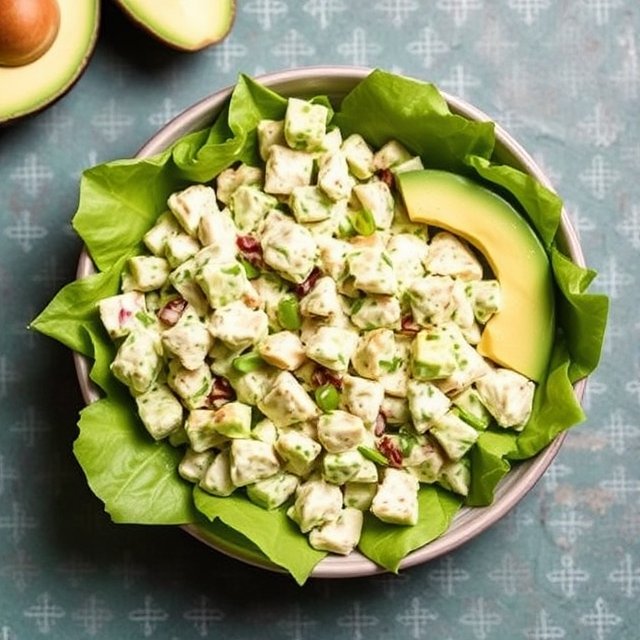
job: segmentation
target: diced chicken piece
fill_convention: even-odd
[[[98,304],[100,318],[107,332],[112,339],[120,338],[125,336],[138,325],[137,314],[146,312],[145,297],[141,292],[133,291],[102,299]]]
[[[321,147],[325,136],[328,116],[328,109],[323,105],[295,98],[289,98],[285,115],[284,128],[284,136],[288,145],[293,149],[298,149],[306,151],[315,151]]]
[[[419,482],[412,474],[404,470],[389,467],[384,470],[383,480],[374,496],[370,510],[376,517],[385,522],[404,525],[413,525],[417,523],[419,514],[418,503],[418,496]]]
[[[258,407],[263,414],[274,422],[277,428],[285,427],[298,422],[308,420],[318,415],[319,411],[314,402],[293,375],[289,372],[283,371],[276,378],[270,390],[258,403]]]
[[[326,482],[320,479],[314,479],[301,484],[296,491],[296,498],[293,506],[287,511],[287,515],[296,522],[303,533],[307,533],[314,528],[336,520],[341,513],[343,500],[342,493],[339,487]]]
[[[245,486],[273,476],[280,471],[280,465],[272,445],[253,439],[233,439],[230,448],[230,473],[233,484],[238,487]]]
[[[482,266],[478,259],[468,246],[461,240],[449,232],[438,232],[431,240],[426,264],[427,272],[438,275],[447,275],[467,281],[481,279],[483,274]]]
[[[304,347],[299,337],[296,333],[289,331],[280,331],[265,338],[258,344],[258,350],[263,359],[270,364],[278,368],[291,371],[297,369],[305,362],[306,358]]]
[[[344,411],[340,410],[336,410],[329,413],[321,415],[318,421],[318,437],[321,443],[328,452],[333,453],[338,453],[352,449],[363,442],[366,434],[366,430],[362,419]]]
[[[215,191],[210,187],[201,184],[197,184],[188,187],[182,191],[174,193],[170,195],[167,203],[169,208],[179,223],[188,234],[194,237],[196,236],[200,219],[205,213],[209,213],[218,210]]]
[[[277,195],[290,195],[295,188],[311,184],[314,161],[312,155],[303,151],[294,150],[275,144],[271,146],[269,156],[266,162],[265,179],[264,189],[266,193]]]
[[[309,535],[309,543],[313,548],[345,556],[352,552],[359,542],[363,521],[362,511],[352,508],[344,508],[335,521],[327,523],[317,528],[312,529]]]
[[[213,337],[221,340],[229,347],[233,349],[242,349],[257,343],[268,334],[268,318],[264,311],[251,309],[242,302],[237,301],[226,305],[215,310],[211,317],[208,327]]]
[[[371,213],[375,221],[376,228],[380,230],[385,230],[390,228],[394,214],[394,198],[386,182],[375,180],[370,182],[358,184],[353,187],[353,191],[358,200],[363,208]]]

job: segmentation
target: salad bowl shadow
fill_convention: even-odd
[[[450,527],[441,537],[412,552],[401,561],[400,570],[432,560],[455,549],[479,535],[508,513],[534,486],[557,455],[566,435],[564,431],[535,457],[517,464],[498,485],[492,504],[486,507],[464,507],[457,514]],[[309,98],[318,95],[325,95],[337,104],[353,87],[370,73],[372,69],[356,67],[309,67],[264,75],[255,79],[263,85],[286,97]],[[152,137],[135,155],[139,158],[151,156],[162,152],[182,136],[210,125],[221,111],[234,87],[230,87],[215,93],[192,106],[176,117]],[[250,564],[276,571],[282,570],[270,562],[252,545],[245,545],[235,537],[216,534],[195,524],[183,526],[184,530],[218,551]],[[553,187],[546,175],[519,143],[503,128],[496,124],[495,130],[496,144],[494,158],[497,162],[510,165],[532,176],[553,192]],[[346,557],[328,556],[318,563],[311,575],[318,578],[346,578],[377,574],[386,571],[356,551]],[[569,220],[567,213],[563,209],[559,234],[560,247],[576,265],[584,267],[585,261],[576,233]],[[89,379],[91,363],[86,357],[74,352],[77,374],[83,397],[88,404],[99,399],[99,392]],[[441,92],[453,113],[475,121],[490,121],[489,116],[460,98]],[[86,250],[80,256],[76,276],[81,279],[95,272],[95,268]],[[586,378],[575,383],[574,390],[577,400],[581,402],[586,383]]]

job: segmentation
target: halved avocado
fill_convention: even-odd
[[[197,51],[220,41],[230,32],[235,16],[235,0],[114,0],[134,22],[165,44],[182,51]]]
[[[396,179],[410,218],[415,221],[443,228],[465,239],[484,255],[501,286],[502,308],[486,324],[477,350],[483,355],[501,365],[512,369],[535,381],[540,381],[546,373],[555,333],[554,290],[552,274],[548,256],[534,231],[524,219],[509,203],[493,192],[468,179],[448,172],[433,170],[424,170],[398,174]]]
[[[94,48],[97,36],[99,23],[99,0],[57,0],[60,17],[59,28],[50,46],[40,57],[26,64],[14,66],[0,66],[0,125],[38,111],[49,105],[66,93],[82,74]]]

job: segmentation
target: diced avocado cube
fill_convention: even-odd
[[[412,346],[411,368],[414,378],[424,381],[446,378],[456,370],[457,364],[455,353],[454,340],[449,332],[441,326],[434,326],[427,329],[420,330],[414,339]]]
[[[179,359],[182,365],[189,370],[196,369],[202,365],[212,343],[212,338],[206,326],[199,319],[195,313],[183,313],[179,321],[172,327],[163,331],[161,335],[162,343],[165,349]]]
[[[378,416],[384,397],[384,388],[381,383],[356,376],[346,374],[342,379],[342,391],[340,403],[341,408],[348,412],[361,418],[366,426],[372,426],[375,422]]]
[[[143,237],[143,242],[150,252],[156,256],[165,257],[165,248],[167,240],[171,237],[177,235],[183,231],[181,227],[171,212],[167,211],[159,216],[155,225],[148,230]]]
[[[344,503],[346,507],[354,508],[363,511],[368,511],[371,505],[373,498],[377,491],[377,483],[353,482],[347,482],[344,488]]]
[[[174,269],[194,256],[201,248],[199,243],[196,239],[184,232],[181,232],[172,236],[167,239],[164,252],[166,259],[170,266]]]
[[[277,195],[290,195],[297,186],[305,186],[311,184],[314,162],[313,155],[304,151],[294,150],[274,143],[271,147],[266,164],[264,189],[266,193]]]
[[[259,309],[252,309],[239,300],[216,309],[212,315],[208,327],[210,332],[214,338],[218,338],[230,348],[240,350],[257,343],[268,334],[268,318],[265,312]]]
[[[356,448],[351,450],[335,453],[326,453],[323,458],[322,463],[322,475],[325,480],[334,484],[342,485],[354,478],[366,460]]]
[[[343,500],[342,492],[338,486],[328,483],[321,479],[313,479],[302,484],[298,487],[294,504],[287,510],[287,515],[296,522],[303,533],[307,533],[313,528],[336,520],[341,513]]]
[[[222,171],[216,178],[216,191],[217,199],[226,205],[228,204],[235,190],[242,185],[254,185],[259,186],[263,183],[264,175],[261,168],[247,165],[243,163],[236,168],[229,168]]]
[[[379,519],[388,523],[404,525],[415,525],[418,520],[419,511],[418,504],[418,496],[419,482],[409,471],[389,467],[384,470],[382,483],[379,485],[369,510]]]
[[[201,289],[195,280],[195,275],[197,270],[197,266],[194,258],[191,258],[174,269],[169,276],[169,281],[185,300],[194,307],[199,317],[203,317],[208,313],[209,309],[206,297]]]
[[[258,142],[260,155],[263,161],[267,161],[272,145],[286,146],[286,141],[284,135],[284,120],[277,120],[264,119],[259,122],[256,129],[258,138]]]
[[[479,432],[460,418],[454,411],[449,411],[443,416],[437,419],[430,430],[430,434],[435,438],[451,460],[455,461],[461,459],[475,443],[479,436]]]
[[[291,194],[289,204],[292,211],[298,223],[308,223],[317,222],[328,219],[331,215],[333,204],[332,200],[321,190],[316,186],[303,186],[294,188]]]
[[[425,265],[428,272],[438,275],[448,275],[466,281],[482,279],[483,271],[482,265],[474,253],[464,241],[449,232],[442,231],[433,236],[430,242],[429,251]]]
[[[317,528],[312,529],[309,535],[309,543],[313,548],[345,556],[352,552],[359,542],[363,521],[363,515],[361,510],[347,507],[343,509],[338,517],[335,521],[327,523]]]
[[[409,159],[394,165],[391,168],[392,173],[396,174],[396,175],[404,172],[421,170],[425,168],[420,157],[416,156]]]
[[[136,397],[136,402],[139,416],[145,427],[152,437],[157,440],[164,438],[181,426],[183,421],[183,407],[167,385],[155,383],[144,393]]]
[[[264,360],[268,363],[280,369],[292,371],[298,368],[306,361],[306,357],[303,345],[297,333],[290,331],[281,331],[277,333],[271,334],[262,340],[258,346],[258,351]]]
[[[184,190],[170,195],[167,203],[169,208],[179,223],[188,234],[195,237],[200,219],[203,213],[218,210],[215,192],[212,188],[201,184],[197,184],[188,187]]]
[[[474,387],[469,387],[452,397],[452,402],[457,408],[462,419],[478,430],[483,430],[487,428],[491,422],[492,416],[484,405],[480,395]]]
[[[363,333],[359,338],[355,352],[352,358],[353,365],[358,374],[366,378],[376,380],[388,373],[388,368],[383,364],[386,362],[392,363],[396,355],[396,347],[394,333],[391,329],[385,328],[378,328]]]
[[[243,293],[248,289],[249,285],[245,270],[240,262],[234,261],[224,263],[208,262],[202,265],[196,275],[196,281],[204,292],[211,307],[217,309],[240,299]]]
[[[316,441],[304,433],[295,429],[291,429],[280,433],[275,443],[275,449],[284,462],[284,469],[299,476],[306,476],[312,469],[316,460],[320,453],[322,448]]]
[[[374,156],[374,166],[376,170],[387,169],[411,159],[413,155],[401,144],[395,140],[390,140],[377,151]]]
[[[276,427],[270,419],[263,419],[255,424],[251,431],[251,437],[253,438],[272,445],[276,442],[278,435]]]
[[[321,326],[307,342],[306,347],[306,354],[309,358],[330,369],[337,371],[346,371],[349,366],[350,360],[357,346],[358,336],[354,331],[331,326]]]
[[[256,230],[269,211],[277,206],[278,200],[271,195],[264,193],[258,186],[250,185],[241,185],[235,191],[230,199],[229,206],[233,214],[233,219],[240,233],[247,234]]]
[[[285,427],[298,422],[308,420],[318,415],[319,411],[316,405],[302,386],[290,372],[284,371],[277,376],[268,392],[258,403],[258,407],[263,414],[274,422],[277,428]]]
[[[116,339],[126,336],[137,324],[136,314],[146,312],[145,296],[141,292],[133,291],[102,299],[98,304],[100,318],[107,332],[112,339]]]
[[[199,453],[205,451],[214,447],[218,447],[227,440],[227,436],[217,430],[215,420],[215,410],[207,409],[195,409],[190,411],[185,424],[185,430],[191,447],[194,451]]]
[[[322,163],[319,169],[317,183],[320,189],[333,201],[338,201],[349,197],[356,181],[350,174],[346,158],[342,151],[336,151],[323,156]]]
[[[167,378],[167,383],[176,394],[181,398],[184,405],[191,410],[202,407],[211,390],[212,380],[211,372],[208,366],[204,364],[194,370],[185,369],[178,360],[170,360]]]
[[[250,439],[234,439],[231,444],[230,451],[231,478],[235,486],[245,486],[275,475],[281,468],[272,445],[258,440]]]
[[[288,500],[295,492],[299,484],[299,480],[297,476],[284,472],[279,472],[273,476],[246,486],[247,495],[251,501],[265,509],[269,510],[278,508]]]
[[[326,131],[326,124],[328,116],[328,109],[323,105],[295,98],[289,98],[285,115],[284,126],[284,135],[287,143],[291,148],[307,151],[315,151],[321,147]]]
[[[467,496],[469,491],[471,480],[470,466],[467,458],[463,458],[462,460],[450,462],[446,462],[442,467],[439,475],[438,482],[442,487],[463,496]]]
[[[251,418],[252,410],[251,406],[238,401],[233,401],[225,404],[215,411],[213,419],[213,429],[226,437],[234,439],[239,438],[249,438],[251,434]]]
[[[535,393],[535,383],[515,371],[503,368],[497,368],[490,371],[476,381],[475,386],[483,403],[499,425],[506,428],[511,427],[517,430],[523,429],[530,417]]]
[[[200,488],[209,493],[221,497],[227,497],[235,490],[236,486],[233,482],[231,477],[232,471],[231,457],[229,449],[225,449],[216,455],[202,476],[199,482]]]
[[[394,214],[394,198],[389,188],[385,182],[376,180],[369,182],[358,184],[353,188],[353,192],[363,208],[371,213],[375,221],[376,228],[380,230],[385,230],[390,228]]]
[[[216,454],[211,450],[201,452],[197,452],[188,447],[178,467],[179,475],[184,479],[193,483],[199,483],[202,477],[213,461]]]
[[[365,438],[366,430],[362,419],[344,411],[340,410],[337,410],[321,415],[318,421],[318,437],[321,443],[328,452],[333,453],[340,453],[354,448],[358,445],[362,443]]]
[[[373,175],[374,169],[373,159],[374,155],[372,150],[363,138],[358,134],[352,134],[345,139],[341,147],[347,161],[351,173],[357,178],[361,180],[369,179]]]
[[[455,309],[453,297],[454,280],[448,276],[441,276],[430,275],[414,279],[406,290],[406,296],[411,307],[413,318],[419,325],[426,327],[433,325],[440,325],[450,319]]]
[[[418,433],[423,433],[432,427],[436,420],[446,414],[450,407],[451,403],[448,397],[434,385],[429,382],[424,382],[413,379],[409,381],[407,388],[407,397],[409,405],[409,409],[414,427]]]
[[[135,393],[143,393],[147,391],[156,378],[162,366],[162,349],[159,332],[143,328],[131,331],[120,346],[113,361],[110,366],[111,371],[116,378],[126,385]]]

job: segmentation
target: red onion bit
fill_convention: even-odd
[[[376,418],[374,425],[374,435],[377,437],[381,437],[385,433],[386,429],[386,419],[383,413],[381,411]]]
[[[294,287],[294,292],[300,297],[305,296],[313,288],[317,281],[322,275],[322,273],[318,267],[314,267],[307,278],[305,280]]]
[[[387,459],[391,467],[402,468],[403,456],[401,451],[393,441],[387,436],[385,436],[377,442],[377,448]]]
[[[262,248],[259,241],[253,235],[241,235],[236,238],[236,245],[246,260],[257,267],[264,267]]]
[[[338,391],[342,390],[343,382],[341,378],[334,372],[324,367],[319,366],[314,369],[311,379],[312,384],[316,387],[320,387],[326,384],[332,384]]]
[[[401,328],[402,332],[411,334],[418,333],[422,327],[416,322],[410,313],[402,318],[401,323]]]
[[[386,184],[392,191],[395,187],[395,177],[393,173],[390,169],[380,169],[376,174],[379,179]]]
[[[165,324],[169,326],[174,326],[180,319],[188,303],[183,297],[177,297],[167,302],[157,313],[159,319]]]
[[[222,377],[215,377],[209,394],[206,400],[206,405],[211,408],[217,409],[235,398],[235,392],[227,379]]]
[[[128,322],[132,315],[132,311],[122,308],[121,308],[118,315],[118,321],[121,326],[125,325]]]

